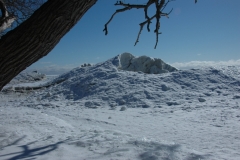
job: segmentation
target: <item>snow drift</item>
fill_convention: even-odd
[[[144,56],[136,57],[129,53],[124,53],[119,55],[119,60],[120,64],[119,68],[123,70],[132,71],[140,71],[145,73],[156,74],[165,73],[170,72],[177,71],[177,69],[167,64],[160,59],[158,58],[151,58],[147,56]]]
[[[102,63],[99,63],[93,66],[76,68],[69,72],[60,76],[51,83],[55,84],[63,82],[48,89],[49,94],[42,93],[37,96],[41,99],[58,100],[65,100],[63,99],[78,101],[88,108],[97,108],[103,106],[109,106],[113,108],[119,107],[138,108],[146,108],[155,107],[160,108],[165,105],[170,106],[182,105],[186,100],[192,103],[201,103],[211,99],[212,96],[216,96],[218,95],[227,96],[234,97],[231,93],[240,92],[240,81],[222,70],[213,68],[207,68],[203,70],[197,69],[164,73],[165,74],[146,74],[142,72],[152,67],[146,67],[138,66],[143,59],[148,59],[146,64],[156,64],[154,59],[144,58],[140,57],[138,60],[129,54],[122,54]],[[126,67],[128,57],[132,57],[131,63],[135,68],[135,69],[142,70],[137,72],[127,71],[134,67]],[[160,63],[168,67],[162,67],[161,73],[168,68],[170,71],[175,70],[175,68],[167,65],[163,62]],[[221,96],[218,96],[217,99],[221,100]]]
[[[240,138],[239,134],[240,126],[240,68],[235,66],[221,68],[217,67],[211,68],[171,71],[170,67],[162,62],[155,64],[158,60],[145,57],[137,58],[129,54],[122,54],[97,65],[76,68],[50,81],[38,83],[18,84],[22,86],[40,89],[22,93],[14,92],[0,92],[0,159],[47,159],[77,160],[81,159],[94,160],[109,160],[113,159],[124,160],[128,159],[135,160],[200,160],[217,160],[222,159],[235,160],[240,158],[239,150]],[[161,74],[146,74],[148,73],[163,73]]]

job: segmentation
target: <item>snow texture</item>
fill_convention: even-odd
[[[18,75],[12,80],[11,81],[9,84],[13,84],[26,83],[40,81],[46,78],[46,75],[38,72],[39,71],[33,71],[31,72],[22,72]]]
[[[170,72],[177,71],[177,69],[167,64],[160,59],[156,58],[152,58],[145,56],[136,57],[129,53],[124,53],[119,55],[119,60],[120,64],[119,68],[123,70],[132,71],[140,71],[145,73],[156,74],[165,73]]]
[[[240,160],[240,122],[240,67],[233,66],[225,67],[216,66],[199,69],[179,70],[167,65],[160,60],[143,56],[137,58],[128,53],[124,53],[102,63],[90,66],[76,68],[52,80],[42,82],[31,91],[23,92],[0,92],[0,159],[48,159],[77,160],[81,159],[92,160],[193,160]],[[161,74],[146,74],[148,73],[163,73]],[[28,83],[30,87],[35,85]]]

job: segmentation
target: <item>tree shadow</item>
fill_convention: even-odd
[[[175,155],[180,147],[180,145],[176,144],[171,144],[173,145],[167,144],[163,144],[155,142],[140,142],[142,143],[141,145],[145,146],[145,151],[138,155],[141,160],[155,160],[164,159],[169,160],[178,158],[177,157],[177,155]]]
[[[181,149],[181,145],[177,144],[165,144],[157,142],[149,141],[133,141],[129,143],[132,144],[133,144],[139,147],[140,148],[142,148],[142,151],[139,155],[138,153],[138,158],[141,160],[168,160],[179,159],[179,153],[184,154],[186,155],[187,160],[207,159],[211,155],[202,155],[185,151]]]
[[[13,145],[15,145],[27,136],[25,134],[24,136],[10,143],[5,146],[0,144],[0,150],[1,150],[6,147]],[[0,143],[1,143],[1,142],[0,141]]]
[[[185,159],[188,160],[202,160],[206,159],[207,156],[211,156],[209,155],[199,155],[192,153]]]
[[[59,142],[48,145],[42,146],[43,147],[38,147],[30,149],[30,145],[40,141],[34,141],[29,143],[25,145],[17,146],[23,149],[21,150],[23,151],[10,153],[8,154],[4,154],[0,155],[0,160],[1,158],[2,157],[9,156],[12,158],[8,158],[8,160],[15,160],[24,159],[28,158],[28,160],[36,159],[36,156],[39,156],[44,155],[53,151],[57,149],[61,143],[62,144],[67,142],[71,139],[65,139],[67,140],[59,141]],[[9,146],[14,145],[18,142],[25,138],[27,136],[23,136],[25,137],[20,138],[12,143],[4,147],[4,148]],[[45,139],[46,140],[49,138]],[[12,155],[13,157],[11,157]]]

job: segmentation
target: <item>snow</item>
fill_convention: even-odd
[[[31,90],[44,87],[47,87],[48,85],[52,80],[53,79],[57,77],[56,75],[48,75],[48,76],[44,74],[40,73],[37,71],[27,72],[23,71],[12,80],[5,86],[4,86],[3,90],[13,91],[26,90]]]
[[[37,84],[25,83],[25,87],[30,86],[33,90],[1,91],[0,96],[0,159],[38,159],[87,160],[184,160],[217,160],[221,159],[234,160],[240,159],[240,67],[235,66],[223,67],[217,66],[198,69],[177,70],[160,74],[147,74],[146,69],[138,62],[148,62],[142,64],[154,64],[158,60],[144,56],[138,57],[125,53],[104,62],[90,66],[76,68],[56,78],[39,82],[39,88]],[[128,71],[127,58],[131,56],[131,63],[140,70]],[[165,64],[162,60],[160,64]]]
[[[46,75],[38,72],[38,71],[27,72],[23,71],[12,80],[11,80],[9,84],[13,84],[26,83],[40,81],[45,79],[46,77]]]
[[[119,55],[119,61],[120,63],[119,68],[123,70],[132,71],[140,71],[146,73],[157,74],[170,72],[177,71],[177,69],[167,64],[160,59],[158,58],[152,58],[145,56],[136,57],[129,53],[124,53]]]

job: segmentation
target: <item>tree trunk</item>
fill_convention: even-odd
[[[0,39],[0,90],[8,83],[17,75],[22,71],[35,62],[41,58],[47,55],[57,44],[60,40],[80,19],[86,12],[89,9],[95,4],[97,0],[49,0],[44,4],[28,19],[19,26],[13,30],[9,32]]]

